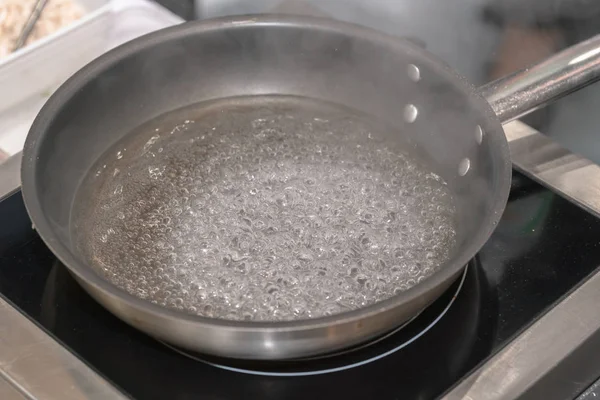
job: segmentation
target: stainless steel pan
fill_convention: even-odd
[[[404,323],[434,301],[456,278],[489,237],[502,215],[510,188],[511,162],[502,124],[600,78],[598,37],[555,56],[551,60],[477,90],[432,55],[411,43],[354,25],[319,18],[280,16],[242,16],[181,25],[139,38],[98,58],[69,79],[47,102],[31,128],[24,150],[22,170],[22,188],[26,205],[35,227],[48,246],[94,298],[121,319],[152,336],[186,349],[222,356],[251,359],[291,359],[329,352],[366,341]],[[431,276],[410,289],[381,302],[352,311],[320,318],[281,322],[241,322],[191,315],[162,307],[133,296],[109,283],[88,266],[75,247],[69,222],[78,187],[94,163],[111,145],[135,128],[161,113],[205,100],[264,94],[283,94],[328,101],[363,112],[400,129],[411,150],[432,160],[432,166],[448,183],[456,197],[459,232],[454,256]]]

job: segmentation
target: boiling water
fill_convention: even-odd
[[[312,318],[359,308],[387,298],[423,281],[450,257],[455,241],[453,196],[442,179],[405,154],[399,140],[389,140],[391,131],[345,109],[301,99],[263,97],[200,104],[159,116],[129,135],[101,157],[84,181],[76,199],[72,222],[76,244],[88,263],[110,282],[134,295],[157,304],[205,316],[237,320],[287,320]]]

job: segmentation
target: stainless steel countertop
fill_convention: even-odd
[[[21,165],[22,153],[17,153],[17,154],[4,161],[3,163],[0,163],[0,201],[9,194],[16,190],[20,187],[20,167]]]
[[[448,400],[543,399],[547,400],[573,398],[578,395],[582,385],[589,386],[600,374],[600,362],[594,357],[600,344],[600,316],[596,308],[600,301],[600,271],[596,273],[495,355],[481,365],[443,397]],[[65,348],[10,305],[0,299],[0,399],[122,399],[124,395]],[[600,167],[588,160],[566,150],[545,136],[519,121],[515,121],[505,126],[515,168],[600,217]],[[0,199],[19,188],[20,155],[0,165]]]
[[[123,394],[45,332],[25,317],[8,303],[0,298],[0,399],[10,399],[86,400],[126,399]]]

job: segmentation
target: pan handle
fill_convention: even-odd
[[[489,83],[479,88],[479,93],[486,98],[502,123],[506,123],[523,116],[552,102],[564,96],[580,89],[600,79],[600,34],[585,41],[568,48],[540,63]]]

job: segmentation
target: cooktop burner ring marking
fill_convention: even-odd
[[[457,298],[463,286],[469,266],[467,265],[465,268],[456,291],[446,306],[442,311],[433,321],[414,336],[408,340],[393,348],[376,356],[360,361],[343,366],[312,371],[292,372],[273,372],[254,370],[229,366],[216,363],[205,360],[193,354],[189,354],[184,351],[165,343],[164,344],[170,348],[183,355],[196,361],[209,365],[213,367],[232,372],[258,376],[281,377],[301,377],[321,375],[344,371],[366,365],[384,358],[404,348],[418,339],[426,333],[441,320],[450,308]],[[389,334],[386,335],[382,338],[386,338],[397,332],[414,320],[418,315]],[[374,342],[370,342],[371,345],[383,339],[379,339]]]
[[[398,327],[387,333],[370,341],[360,344],[360,343],[354,347],[339,350],[335,352],[319,355],[310,356],[299,359],[297,359],[298,362],[313,361],[340,356],[354,352],[369,347],[386,339],[392,336],[400,331],[407,326],[419,316],[425,310],[421,310],[420,312]],[[292,361],[297,361],[295,360],[289,360]]]

